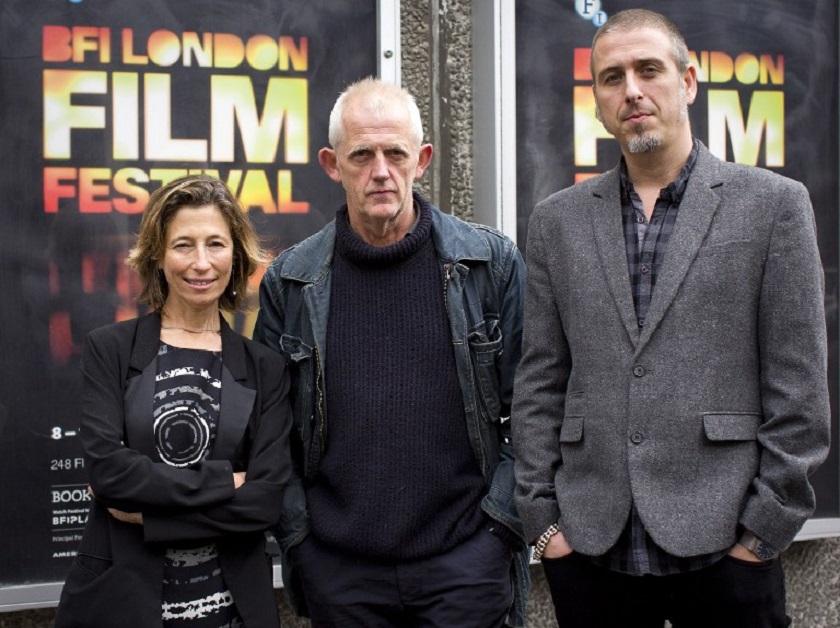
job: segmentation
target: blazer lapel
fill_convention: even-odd
[[[593,195],[596,199],[590,208],[594,237],[603,272],[616,308],[632,343],[636,346],[639,336],[639,329],[635,314],[628,269],[621,205],[619,175],[619,168],[614,168],[593,190]]]
[[[142,372],[141,375],[135,377],[130,380],[124,396],[125,404],[125,431],[127,442],[127,446],[149,457],[157,462],[161,461],[154,443],[154,431],[152,423],[156,376],[156,360],[152,360]]]
[[[130,361],[130,372],[141,372],[130,378],[124,394],[126,445],[146,455],[157,462],[161,461],[154,443],[154,431],[152,422],[157,364],[156,356],[159,348],[160,318],[156,312],[138,319]]]
[[[223,366],[222,373],[222,390],[220,418],[212,453],[209,457],[216,460],[225,459],[232,459],[236,450],[243,438],[253,407],[257,392],[236,382],[228,369]]]
[[[244,344],[242,337],[232,331],[223,317],[221,321],[222,335],[222,357],[223,361],[220,417],[213,450],[208,458],[215,459],[232,459],[243,437],[251,415],[256,397],[256,391],[241,384],[236,380],[247,380],[247,368]]]
[[[676,222],[668,243],[666,254],[659,272],[637,351],[647,342],[664,317],[698,252],[705,238],[721,200],[719,196],[713,189],[722,185],[717,159],[702,145],[678,212]]]

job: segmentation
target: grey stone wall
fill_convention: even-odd
[[[472,216],[472,171],[471,21],[470,0],[402,0],[402,82],[414,95],[423,114],[427,140],[435,145],[434,165],[419,184],[418,189],[444,210],[466,219]],[[787,580],[789,612],[798,628],[840,628],[840,538],[795,543],[783,557]],[[540,569],[533,567],[534,586],[529,604],[529,626],[533,628],[557,627],[545,582]],[[0,628],[44,628],[52,625],[54,609],[35,610],[0,614]],[[299,628],[309,627],[309,622],[293,616],[281,590],[277,596],[284,627]]]
[[[434,145],[435,151],[432,165],[416,188],[443,210],[465,219],[472,217],[472,173],[471,16],[469,0],[401,0],[402,82],[414,95],[423,116],[426,140]]]

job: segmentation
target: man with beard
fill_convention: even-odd
[[[814,494],[808,478],[828,454],[829,430],[823,278],[809,196],[803,185],[761,169],[720,161],[692,136],[687,110],[697,94],[697,79],[683,36],[669,19],[648,10],[630,10],[615,14],[595,33],[590,64],[599,119],[620,144],[623,157],[616,169],[550,196],[533,210],[527,242],[528,273],[522,359],[517,374],[513,407],[518,509],[528,538],[543,564],[558,620],[564,628],[607,626],[662,627],[666,618],[679,627],[787,627],[782,567],[778,558],[814,509]]]

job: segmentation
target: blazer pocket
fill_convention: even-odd
[[[568,416],[564,418],[559,437],[559,443],[575,443],[580,442],[583,438],[584,417],[580,416]]]
[[[757,413],[703,413],[703,429],[707,439],[714,442],[725,441],[753,441],[757,439],[757,431],[761,421],[761,415]]]
[[[74,562],[77,569],[91,579],[95,578],[105,573],[113,565],[111,560],[89,555],[78,553],[75,558]]]

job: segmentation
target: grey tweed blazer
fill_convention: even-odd
[[[826,457],[829,444],[829,409],[823,277],[810,201],[805,186],[768,171],[720,161],[702,145],[669,242],[643,329],[637,325],[628,274],[621,212],[618,168],[557,193],[537,205],[531,218],[527,246],[528,271],[522,360],[517,372],[512,420],[516,458],[517,506],[531,541],[557,521],[573,549],[588,555],[604,554],[617,540],[634,502],[654,542],[677,557],[721,551],[735,543],[739,523],[779,549],[786,548],[816,506],[808,477]]]

